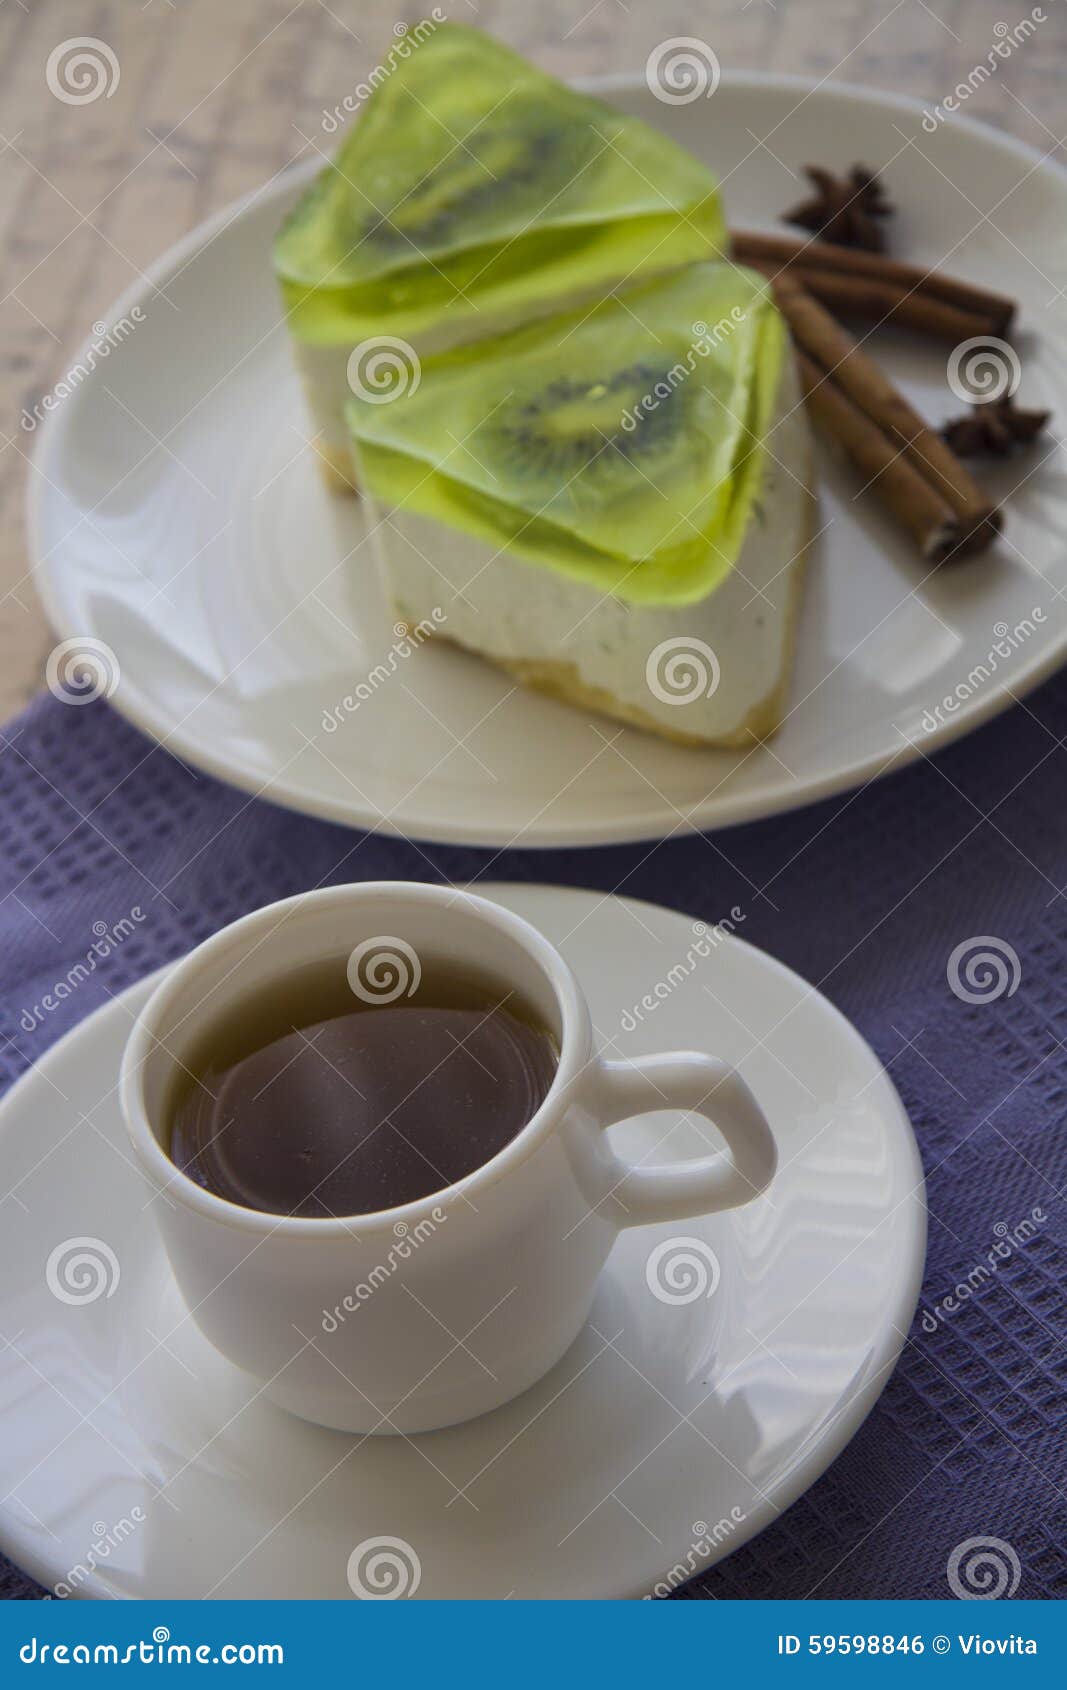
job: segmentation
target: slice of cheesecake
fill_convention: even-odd
[[[388,595],[404,620],[434,628],[542,691],[687,743],[736,747],[773,733],[784,710],[804,559],[813,520],[811,443],[784,324],[759,276],[723,263],[696,265],[613,298],[426,361],[419,387],[382,406],[353,397],[347,413]]]
[[[609,291],[615,285],[719,253],[726,240],[716,186],[711,173],[667,137],[567,87],[475,29],[428,20],[396,45],[336,156],[304,193],[276,238],[274,261],[322,460],[334,485],[348,485],[352,469],[342,412],[351,388],[376,398],[415,379],[420,359]]]

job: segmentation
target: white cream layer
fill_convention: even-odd
[[[723,583],[703,600],[687,606],[651,607],[632,605],[402,508],[369,510],[387,595],[409,623],[432,617],[443,635],[496,660],[572,664],[584,686],[596,688],[663,725],[666,732],[724,742],[744,733],[782,684],[790,661],[799,572],[811,526],[811,442],[792,359],[785,358],[770,435],[765,479],[736,564]]]

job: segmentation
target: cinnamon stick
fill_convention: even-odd
[[[947,501],[920,475],[883,432],[805,352],[798,350],[797,361],[808,409],[820,431],[843,449],[893,516],[916,543],[924,557],[938,563],[957,552],[961,542],[960,525]]]
[[[895,284],[803,268],[798,265],[791,268],[789,273],[797,276],[812,295],[836,314],[857,317],[876,324],[892,322],[947,341],[954,345],[971,338],[1003,338],[990,326],[991,318],[965,311],[921,291],[907,292]],[[751,264],[769,278],[773,276],[773,265]]]
[[[940,437],[933,433],[877,365],[795,279],[780,278],[774,285],[775,298],[787,321],[799,351],[802,382],[813,417],[850,456],[930,560],[940,562],[985,548],[1000,530],[1000,515],[992,501]]]
[[[732,237],[732,257],[775,278],[784,273],[792,275],[814,295],[837,310],[879,320],[890,319],[954,341],[985,334],[1003,338],[1010,332],[1016,308],[1012,299],[936,271],[868,251],[842,247],[822,240],[798,240],[790,236],[734,231]]]

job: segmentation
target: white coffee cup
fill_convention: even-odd
[[[707,1054],[675,1053],[608,1062],[594,1052],[588,1007],[573,972],[549,942],[525,920],[480,897],[443,886],[382,882],[336,886],[274,903],[225,928],[176,964],[153,994],[128,1039],[120,1093],[134,1151],[158,1197],[155,1206],[175,1278],[194,1322],[225,1357],[259,1381],[263,1394],[300,1417],[349,1432],[412,1433],[446,1426],[493,1409],[533,1384],[564,1355],[587,1319],[598,1276],[619,1229],[740,1206],[766,1189],[777,1163],[774,1139],[762,1111],[737,1071]],[[385,1211],[339,1219],[278,1216],[243,1208],[200,1187],[170,1161],[166,1146],[168,1108],[180,1067],[213,1025],[248,997],[311,962],[346,956],[372,937],[404,967],[408,951],[505,981],[549,1028],[561,1054],[546,1100],[518,1135],[482,1167],[437,1194]],[[641,1113],[668,1109],[690,1110],[714,1122],[730,1153],[649,1168],[622,1162],[607,1143],[605,1127]]]

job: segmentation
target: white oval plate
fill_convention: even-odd
[[[11,1488],[0,1504],[0,1546],[47,1586],[63,1580],[76,1594],[117,1597],[347,1598],[349,1554],[367,1539],[401,1539],[421,1597],[630,1597],[704,1569],[772,1522],[846,1446],[887,1382],[915,1309],[926,1247],[923,1176],[915,1141],[894,1087],[865,1041],[828,1001],[782,965],[733,937],[694,952],[699,924],[655,906],[574,889],[479,885],[478,891],[523,914],[558,944],[581,978],[603,1046],[625,1056],[678,1045],[713,1050],[739,1066],[765,1106],[781,1146],[781,1165],[769,1193],[734,1213],[623,1233],[608,1261],[588,1327],[559,1366],[533,1390],[493,1414],[423,1438],[357,1438],[315,1428],[270,1405],[193,1327],[170,1276],[147,1195],[129,1156],[115,1096],[120,1049],[154,981],[141,982],[69,1034],[14,1088],[0,1110],[0,1153],[8,1200],[0,1241],[6,1347],[0,1350],[0,1399]],[[627,1152],[653,1161],[706,1153],[706,1143],[684,1116],[655,1115],[616,1129]],[[48,1261],[60,1286],[70,1240],[81,1240],[101,1265],[92,1301],[63,1301],[48,1290]],[[687,977],[640,1021],[628,1011],[679,963]]]
[[[855,476],[823,455],[822,530],[809,575],[788,719],[773,743],[738,754],[689,751],[519,689],[485,662],[444,646],[393,659],[393,619],[380,597],[358,502],[330,499],[318,481],[271,270],[271,236],[308,175],[301,169],[218,216],[179,244],[115,307],[114,321],[143,312],[125,341],[92,369],[47,421],[32,478],[30,524],[37,582],[53,624],[65,638],[101,640],[116,653],[121,674],[113,702],[139,726],[188,760],[241,787],[315,815],[427,839],[487,845],[551,846],[644,839],[732,824],[810,802],[859,783],[973,728],[1045,677],[1063,659],[1067,628],[1067,519],[1061,450],[1049,443],[988,477],[999,495],[1013,488],[1005,539],[991,554],[931,577],[867,497],[857,501]],[[668,107],[631,80],[601,87],[615,104],[665,129],[718,171],[732,224],[769,226],[805,192],[784,161],[885,166],[900,252],[1007,291],[1022,300],[1024,401],[1061,407],[1067,386],[1067,302],[1051,278],[1064,275],[1067,175],[1020,144],[966,121],[925,133],[919,106],[893,96],[746,74],[724,78],[713,98]],[[897,381],[934,423],[961,408],[945,386],[946,346],[882,333],[876,349]],[[352,711],[341,702],[381,663],[394,670]],[[342,726],[323,725],[340,707]]]

